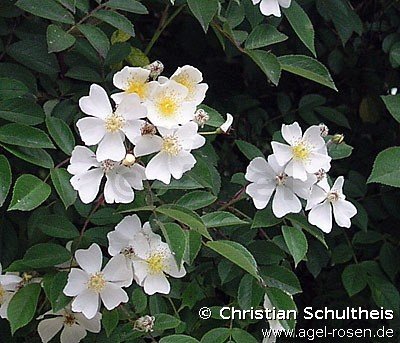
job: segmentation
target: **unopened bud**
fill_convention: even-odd
[[[202,109],[198,109],[195,114],[194,121],[195,122],[202,128],[204,127],[205,123],[209,120],[209,116],[207,112],[206,111]]]
[[[223,133],[227,134],[230,130],[233,122],[233,116],[231,114],[227,113],[227,118],[224,124],[221,125],[217,130],[218,133]]]
[[[135,321],[134,325],[134,329],[145,332],[152,332],[155,320],[155,317],[153,316],[146,315],[142,317],[141,317]]]
[[[324,123],[320,123],[319,125],[321,137],[326,137],[329,133],[329,128]]]
[[[157,131],[156,130],[155,126],[147,122],[141,127],[141,135],[143,136],[148,135],[152,136],[156,134]]]
[[[123,161],[122,162],[123,165],[129,167],[133,165],[135,163],[136,159],[134,155],[129,153],[127,153]]]
[[[163,63],[157,60],[144,67],[146,69],[150,70],[150,78],[155,79],[159,77],[162,73],[164,69],[164,67]]]
[[[342,134],[336,134],[332,137],[331,141],[335,144],[339,144],[338,145],[344,142],[344,135]]]

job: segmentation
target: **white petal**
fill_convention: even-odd
[[[95,198],[98,193],[100,185],[102,179],[104,174],[102,168],[96,168],[83,173],[78,175],[73,176],[70,180],[70,182],[74,189],[78,191],[80,199],[86,204],[92,202]]]
[[[85,290],[87,289],[87,283],[89,279],[89,275],[84,271],[76,268],[72,268],[68,276],[68,281],[63,291],[65,295],[70,296],[75,296],[81,293]]]
[[[60,336],[60,342],[63,343],[78,343],[87,335],[86,330],[82,326],[75,324],[71,326],[65,325],[63,330]]]
[[[115,256],[119,254],[125,248],[129,245],[130,238],[127,237],[120,232],[116,231],[112,231],[107,234],[108,242],[109,242],[108,251],[111,256]]]
[[[80,135],[82,139],[86,145],[94,145],[99,143],[106,133],[105,124],[104,120],[102,119],[90,117],[79,119],[76,124]]]
[[[70,164],[67,169],[69,173],[74,175],[83,173],[88,170],[92,167],[98,167],[99,163],[97,162],[95,153],[88,148],[83,146],[75,146],[72,153],[70,160]]]
[[[344,227],[348,228],[352,225],[351,224],[350,218],[354,217],[357,213],[357,210],[355,206],[350,202],[346,200],[340,199],[332,203],[334,217],[336,222],[340,227]]]
[[[102,260],[103,256],[100,248],[95,242],[87,249],[78,249],[75,253],[75,258],[77,262],[83,270],[85,270],[88,274],[92,274],[100,271],[102,266]]]
[[[169,169],[172,175],[175,179],[180,179],[183,175],[186,172],[192,169],[196,163],[196,160],[193,155],[188,152],[184,151],[182,151],[176,156],[171,156],[169,160]]]
[[[286,174],[293,177],[293,178],[298,179],[302,181],[306,181],[308,176],[304,165],[303,162],[293,159],[287,164],[287,165],[285,169]]]
[[[262,0],[260,6],[261,13],[266,16],[273,15],[280,18],[281,14],[279,5],[278,0]]]
[[[0,275],[0,284],[5,290],[10,291],[16,291],[20,283],[23,279],[20,276],[13,274],[6,273],[5,275]]]
[[[95,333],[97,333],[101,331],[101,322],[102,314],[98,312],[92,319],[88,319],[84,316],[79,313],[74,314],[77,322],[82,326],[88,331]]]
[[[269,165],[272,169],[274,171],[270,175],[274,177],[283,173],[284,169],[285,169],[285,165],[280,165],[277,160],[276,156],[273,154],[272,154],[268,156],[267,160]]]
[[[103,119],[112,113],[112,108],[107,94],[105,90],[101,87],[93,83],[90,88],[89,96],[83,97],[79,100],[79,105],[82,111],[87,114],[96,117]]]
[[[7,314],[9,304],[12,298],[15,294],[15,292],[6,292],[3,296],[2,304],[0,306],[0,317],[4,319],[8,319]]]
[[[139,96],[136,94],[130,94],[126,95],[119,105],[116,107],[115,113],[123,117],[127,120],[135,120],[143,118],[147,115],[147,111],[146,107],[141,104]]]
[[[281,7],[288,8],[289,8],[291,4],[291,0],[278,0],[279,3]]]
[[[118,72],[114,74],[113,80],[114,86],[120,89],[125,90],[129,87],[129,83],[133,81],[141,82],[145,82],[148,78],[150,74],[150,70],[138,67],[129,67],[127,66]]]
[[[73,301],[71,305],[71,307],[72,311],[77,312],[82,312],[88,319],[92,319],[96,314],[99,310],[99,297],[98,293],[96,293],[88,289],[78,295]]]
[[[132,261],[135,279],[136,282],[141,286],[143,286],[143,282],[146,277],[148,274],[148,266],[147,262],[139,260],[137,260]]]
[[[274,171],[264,158],[260,157],[257,157],[251,161],[247,168],[245,176],[246,180],[250,181],[251,182],[257,182],[261,180],[274,180],[277,174]]]
[[[157,152],[161,150],[163,143],[163,139],[160,137],[155,135],[153,136],[147,135],[139,138],[135,143],[136,145],[134,149],[134,155],[138,157],[148,155]]]
[[[267,205],[275,189],[276,185],[275,183],[271,181],[270,183],[264,184],[261,185],[257,183],[253,183],[247,186],[246,191],[246,192],[253,200],[254,204],[257,209],[264,209]]]
[[[118,92],[113,94],[112,93],[111,97],[115,103],[115,104],[119,104],[123,101],[126,96],[129,96],[129,93],[123,92]]]
[[[336,191],[340,193],[344,193],[343,192],[344,177],[343,176],[339,176],[335,181],[333,185],[331,190],[334,191]]]
[[[293,156],[293,152],[291,147],[288,145],[273,141],[271,144],[273,151],[275,157],[279,165],[282,166],[286,164]]]
[[[104,195],[106,203],[131,203],[134,199],[134,193],[130,185],[123,176],[114,172],[111,172],[106,175],[107,180],[104,189]]]
[[[42,341],[42,343],[46,343],[50,341],[61,329],[63,327],[63,323],[64,321],[63,317],[54,317],[56,318],[45,319],[39,322],[37,330],[39,335]]]
[[[295,143],[296,142],[302,139],[302,131],[299,124],[296,122],[292,123],[294,124],[287,125],[283,124],[281,130],[282,136],[286,142],[290,144],[290,145],[294,145]]]
[[[135,235],[141,232],[142,225],[141,222],[140,218],[135,214],[134,215],[126,216],[115,228],[115,230],[119,232],[124,236],[128,238],[132,238]]]
[[[309,213],[308,218],[308,220],[311,224],[316,226],[322,230],[323,232],[328,233],[332,230],[332,211],[330,203],[326,200],[324,202],[313,207]]]
[[[113,133],[107,133],[101,141],[97,149],[96,154],[97,160],[100,162],[109,159],[115,161],[119,161],[123,160],[126,154],[126,150],[124,144],[124,134],[121,132],[117,132]]]
[[[322,169],[326,170],[325,169],[326,166],[329,166],[328,170],[330,168],[330,164],[331,158],[330,156],[314,152],[312,152],[307,163],[305,163],[305,167],[307,172],[310,173],[315,173]]]
[[[141,134],[141,130],[142,126],[146,123],[142,120],[127,120],[122,130],[127,138],[128,138],[128,140],[134,144],[140,138]]]
[[[303,139],[306,141],[316,150],[321,149],[324,145],[325,147],[325,142],[321,135],[320,127],[316,125],[313,125],[306,130],[304,134]]]
[[[280,218],[284,216],[289,213],[299,213],[302,207],[300,201],[296,195],[294,194],[292,190],[285,186],[278,186],[275,193],[272,204],[272,208],[273,212],[276,217]]]
[[[103,291],[100,294],[101,300],[102,298],[103,303],[108,310],[112,310],[113,309],[122,303],[126,303],[129,299],[127,293],[120,287],[112,283],[108,282],[105,287]]]
[[[225,122],[225,123],[220,126],[221,132],[222,130],[225,134],[226,133],[228,132],[230,128],[233,123],[233,116],[229,113],[226,114],[227,118]]]
[[[165,271],[168,274],[175,278],[181,278],[185,276],[186,275],[186,271],[182,264],[181,268],[178,268],[178,266],[173,255],[171,254],[165,261],[167,267]]]
[[[158,273],[160,274],[149,274],[145,279],[143,284],[145,293],[149,295],[152,295],[156,293],[169,294],[170,290],[170,286],[169,282],[166,277],[163,273]]]
[[[145,169],[144,167],[138,164],[134,164],[133,166],[129,167],[124,167],[125,171],[122,174],[131,187],[137,190],[143,190],[143,180],[146,180]]]
[[[313,207],[322,202],[326,199],[327,195],[327,191],[325,190],[317,184],[312,187],[309,198],[307,200],[307,204],[305,209],[308,210],[312,209]]]
[[[106,281],[113,282],[118,282],[119,286],[128,287],[132,284],[132,268],[128,268],[125,256],[121,254],[118,254],[110,259],[103,271],[104,277]]]
[[[166,184],[169,184],[171,179],[171,174],[168,167],[169,165],[169,159],[167,153],[159,153],[152,158],[146,167],[146,176],[148,180],[159,180]]]

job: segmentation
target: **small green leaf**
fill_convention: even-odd
[[[117,326],[119,322],[119,313],[117,308],[114,309],[110,311],[105,309],[104,309],[102,313],[102,324],[106,332],[107,337],[111,337],[110,336]]]
[[[308,247],[308,243],[306,237],[301,229],[296,228],[287,226],[282,226],[282,232],[287,246],[290,252],[294,259],[295,263],[295,267],[297,267],[298,263],[304,258],[307,253]]]
[[[127,0],[111,0],[104,4],[106,5],[106,6],[111,8],[125,11],[138,14],[148,14],[148,11],[146,7],[141,3],[139,1],[133,0],[125,1]]]
[[[240,151],[245,155],[247,159],[252,160],[257,157],[263,157],[264,159],[264,154],[262,153],[260,149],[250,143],[247,142],[242,140],[236,140],[235,143]]]
[[[400,187],[400,147],[391,147],[379,153],[375,160],[371,174],[368,179],[367,183],[379,183],[395,187]]]
[[[133,24],[124,16],[116,12],[105,10],[100,10],[96,12],[95,11],[94,17],[101,20],[122,31],[130,35],[131,36],[135,36]]]
[[[338,91],[331,76],[327,68],[322,64],[318,61],[308,56],[302,55],[287,55],[278,57],[281,67],[284,70],[303,77],[311,80],[326,86],[332,89]]]
[[[200,1],[196,0],[187,0],[189,8],[201,25],[204,31],[207,32],[209,25],[213,18],[217,13],[219,5],[219,0],[204,0]]]
[[[169,336],[167,336],[160,339],[159,343],[200,343],[198,340],[192,337],[185,335],[178,334]]]
[[[349,157],[352,153],[353,149],[353,147],[349,145],[344,142],[343,142],[339,144],[334,143],[329,145],[328,149],[328,153],[332,160],[336,160],[345,158]]]
[[[2,78],[4,77],[0,78],[0,101],[21,97],[30,92],[28,88],[23,82],[9,78]],[[3,107],[3,103],[0,103],[0,111],[1,111]]]
[[[28,125],[36,125],[44,122],[44,112],[41,106],[40,106],[30,99],[20,98],[13,98],[15,99],[10,99],[0,102],[0,118],[13,122]]]
[[[400,123],[400,94],[398,95],[393,95],[381,96],[381,98],[384,102],[387,109],[396,121]]]
[[[178,205],[183,206],[189,209],[190,210],[195,210],[203,208],[208,206],[215,202],[217,199],[217,197],[208,192],[204,191],[193,191],[182,196],[176,203]]]
[[[168,244],[170,248],[173,253],[179,269],[185,252],[186,244],[186,237],[185,233],[180,226],[174,223],[164,223],[158,222],[159,225]]]
[[[7,158],[3,155],[0,155],[0,181],[1,179],[0,186],[0,207],[3,206],[5,200],[9,192],[11,185],[12,179],[11,168]]]
[[[266,294],[271,303],[277,310],[292,311],[297,310],[296,305],[293,300],[288,294],[281,290],[273,287],[266,288]],[[293,329],[295,325],[295,321],[291,315],[291,320],[279,320],[279,321],[285,329]]]
[[[33,14],[40,17],[59,22],[67,24],[74,24],[74,19],[71,13],[55,1],[51,0],[18,0],[15,5],[25,11]]]
[[[206,246],[218,253],[243,269],[251,275],[258,279],[260,278],[258,273],[258,269],[256,261],[252,255],[245,247],[238,243],[232,241],[223,240],[219,241],[210,241],[206,243]]]
[[[53,183],[53,185],[61,199],[66,209],[67,208],[76,202],[77,196],[77,192],[73,189],[71,183],[70,185],[70,180],[71,176],[64,168],[60,168],[50,170],[51,175],[51,179]]]
[[[75,145],[75,139],[71,130],[67,124],[62,120],[58,118],[48,116],[46,119],[46,125],[49,132],[51,136],[56,143],[59,148],[66,154],[70,156]]]
[[[2,145],[7,151],[19,158],[33,164],[49,169],[54,167],[54,163],[51,157],[45,150],[41,149],[34,149],[15,146],[7,145]]]
[[[174,329],[178,327],[182,322],[177,318],[171,315],[163,313],[161,313],[155,315],[154,330],[157,331],[162,331],[170,329]]]
[[[201,338],[201,343],[224,343],[230,336],[230,330],[227,328],[214,328],[203,335],[202,340]]]
[[[285,267],[277,265],[272,265],[270,266],[263,266],[261,269],[261,275],[264,281],[267,286],[272,287],[278,288],[287,293],[292,295],[297,294],[303,292],[299,281],[296,275],[289,269]]]
[[[59,215],[53,214],[55,215],[47,215],[42,218],[40,226],[41,231],[50,237],[54,237],[67,239],[71,239],[75,238],[79,236],[79,232],[75,226],[65,217]]]
[[[80,24],[82,25],[78,25],[78,28],[90,43],[103,59],[106,58],[108,52],[110,48],[110,43],[108,38],[106,34],[96,26],[84,24]]]
[[[67,49],[74,45],[75,41],[76,41],[75,37],[68,33],[58,26],[51,23],[47,28],[47,33],[46,31],[47,38],[48,52],[50,53],[55,52],[59,52]]]
[[[25,174],[18,178],[14,185],[13,194],[10,205],[7,211],[16,210],[25,211],[29,211],[37,207],[45,201],[49,196],[51,192],[51,187],[40,179],[33,175]]]
[[[262,228],[266,228],[274,226],[278,224],[283,220],[279,218],[278,218],[274,215],[272,211],[271,206],[268,206],[268,207],[262,210],[257,211],[254,217],[251,228],[253,229]]]
[[[62,263],[67,261],[71,259],[71,254],[67,249],[60,245],[52,243],[40,243],[29,248],[26,252],[23,259],[23,263],[33,268],[42,268],[51,267]]]
[[[235,342],[258,343],[257,342],[256,338],[246,331],[242,329],[236,328],[232,328],[231,331],[233,338]]]
[[[63,290],[67,282],[68,276],[68,272],[58,271],[52,279],[50,289],[49,300],[50,300],[53,312],[57,312],[65,307],[70,303],[71,300],[72,299],[64,295]]]
[[[184,259],[189,265],[193,264],[193,263],[201,248],[201,244],[202,242],[201,238],[202,236],[197,231],[189,230],[190,231],[185,231],[185,233],[187,237],[186,242],[185,255]]]
[[[270,45],[282,42],[288,39],[288,36],[278,31],[274,26],[267,24],[261,24],[254,28],[252,32],[249,35],[245,43],[245,48],[250,50],[257,49]]]
[[[358,264],[352,265],[347,265],[342,274],[342,281],[345,288],[350,297],[358,293],[364,289],[367,285],[366,273],[362,266]]]
[[[281,67],[279,59],[273,54],[269,52],[262,50],[246,50],[247,55],[256,63],[268,78],[274,85],[278,85],[280,79],[281,73]]]
[[[206,105],[203,104],[198,107],[204,110],[209,115],[209,119],[206,123],[207,126],[212,126],[210,127],[219,128],[223,123],[224,125],[225,120],[221,114],[216,110]]]
[[[46,133],[39,129],[28,126],[15,123],[10,123],[12,124],[7,124],[0,127],[0,142],[13,145],[21,146],[29,148],[55,148],[53,144]]]
[[[217,227],[236,226],[249,224],[249,223],[240,219],[231,213],[229,212],[221,211],[217,211],[215,212],[207,213],[201,217],[202,221],[203,221],[207,228]]]
[[[245,274],[241,280],[239,285],[238,292],[238,297],[237,297],[239,305],[242,309],[247,310],[252,309],[250,308],[255,308],[260,305],[260,303],[263,298],[264,294],[264,290],[259,284],[257,280],[249,274]]]
[[[19,290],[12,298],[9,304],[7,311],[7,316],[10,323],[11,329],[13,335],[18,329],[27,325],[33,318],[35,314],[41,289],[40,284],[36,283],[32,283],[27,285]]]

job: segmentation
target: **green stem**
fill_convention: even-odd
[[[101,4],[99,5],[86,15],[80,19],[77,23],[70,27],[66,32],[69,33],[73,30],[79,25],[81,24],[88,19],[96,12],[102,8],[105,7],[105,4]]]

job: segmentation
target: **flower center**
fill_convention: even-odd
[[[76,323],[75,316],[69,313],[64,315],[64,325],[72,327],[70,326],[72,326]]]
[[[331,202],[337,202],[335,201],[339,200],[340,196],[338,192],[336,191],[329,191],[327,195],[327,199]]]
[[[158,274],[162,272],[165,268],[164,259],[165,257],[163,253],[161,252],[155,252],[157,253],[153,253],[146,261],[147,261],[150,273],[151,274]]]
[[[125,122],[124,118],[120,115],[114,113],[110,115],[105,119],[105,126],[107,131],[111,133],[114,133],[120,130],[123,126]]]
[[[292,150],[294,158],[298,160],[306,160],[309,158],[310,152],[309,147],[303,142],[299,142],[299,143],[292,147]]]
[[[99,273],[92,274],[90,277],[87,285],[88,289],[95,291],[96,293],[100,293],[104,288],[106,284],[106,282],[102,273],[98,272]]]
[[[145,98],[146,88],[146,84],[142,82],[138,81],[130,81],[128,87],[126,91],[131,94],[133,93],[138,95],[141,99],[143,99]]]
[[[130,259],[136,255],[134,250],[133,247],[129,246],[126,247],[121,250],[121,254],[125,255],[126,257]]]
[[[283,173],[280,174],[275,177],[276,181],[276,184],[280,186],[280,185],[284,185],[288,177],[287,174]]]
[[[101,166],[104,172],[107,173],[113,169],[116,165],[117,163],[111,160],[108,159],[101,162]]]
[[[6,291],[2,285],[0,283],[0,305],[2,305],[4,301],[4,296],[5,298]]]
[[[177,110],[178,106],[177,102],[176,101],[173,97],[165,96],[158,101],[158,109],[161,114],[165,117],[170,117],[174,115]]]
[[[162,151],[167,153],[172,156],[177,156],[181,150],[181,145],[180,147],[179,142],[176,136],[166,136],[163,140]]]

